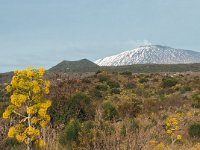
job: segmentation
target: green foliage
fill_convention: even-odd
[[[128,101],[122,101],[119,105],[119,110],[120,114],[124,117],[135,118],[137,115],[142,109],[142,102],[140,100],[132,99]]]
[[[67,113],[68,106],[67,101],[68,103],[68,98],[62,97],[61,97],[57,99],[55,98],[52,100],[53,104],[52,102],[52,107],[50,107],[49,112],[49,113],[51,117],[51,123],[54,127],[55,126],[61,123],[66,123],[67,119],[68,111]]]
[[[96,86],[96,89],[100,91],[107,91],[108,87],[106,84],[100,84]]]
[[[5,145],[7,146],[11,146],[11,147],[22,144],[15,139],[13,138],[8,138],[7,140],[6,138]]]
[[[123,71],[125,72],[121,72],[120,74],[126,76],[131,76],[132,74],[132,72],[130,71]]]
[[[140,79],[139,80],[140,83],[144,83],[148,82],[148,78],[144,78],[144,77]]]
[[[100,123],[100,130],[104,131],[106,134],[106,135],[110,135],[115,132],[115,130],[111,123],[107,121],[103,121],[101,122]]]
[[[51,123],[55,126],[61,123],[65,123],[71,119],[72,118],[77,118],[81,120],[82,121],[88,120],[93,118],[94,114],[94,107],[92,107],[92,103],[90,98],[86,95],[83,93],[75,93],[70,97],[68,98],[64,97],[60,97],[59,99],[53,99],[53,104],[49,111],[50,114],[52,118],[51,121]]]
[[[97,70],[96,74],[98,74],[102,72],[101,70]]]
[[[93,114],[92,112],[95,112],[91,109],[94,107],[91,107],[91,100],[88,96],[83,93],[77,93],[75,94],[71,97],[67,103],[67,107],[66,109],[67,113],[67,117],[70,118],[77,118],[84,121],[85,120],[91,119],[91,118]]]
[[[109,78],[107,78],[109,77],[103,74],[102,74],[98,76],[99,82],[103,82],[108,81]]]
[[[91,95],[95,98],[97,99],[101,99],[103,97],[101,91],[97,89],[95,89],[91,91]]]
[[[120,135],[124,137],[125,137],[127,133],[126,132],[126,126],[127,125],[123,124],[120,130]]]
[[[120,89],[118,88],[112,88],[111,90],[111,94],[120,94]]]
[[[5,109],[9,104],[9,102],[0,102],[0,115],[1,117]]]
[[[108,81],[107,84],[111,89],[114,88],[120,88],[120,86],[119,82],[115,81]]]
[[[135,119],[131,119],[130,121],[130,125],[131,129],[135,131],[135,130],[139,129],[139,125],[137,121]]]
[[[129,82],[124,85],[126,89],[133,89],[137,87],[136,83],[132,82]]]
[[[200,93],[196,93],[198,94],[194,94],[192,97],[192,106],[196,108],[200,108]]]
[[[77,143],[79,142],[78,139],[78,135],[80,131],[81,127],[80,126],[80,122],[76,119],[71,119],[65,128],[65,129],[61,135],[59,139],[59,143],[64,146],[64,145],[68,145],[73,144],[70,142],[74,142],[73,141]]]
[[[94,122],[89,120],[90,121],[85,121],[83,124],[83,129],[84,131],[88,131],[93,128],[94,128]]]
[[[118,116],[118,112],[116,106],[110,101],[105,101],[103,104],[103,115],[105,120],[111,120],[117,117]]]
[[[176,79],[172,77],[166,77],[162,79],[164,89],[165,88],[169,88],[174,86],[178,83]]]
[[[181,93],[184,93],[192,90],[192,88],[191,87],[186,85],[186,86],[181,87],[180,90]]]
[[[91,80],[87,78],[85,78],[81,81],[84,83],[91,83]]]
[[[194,138],[200,138],[200,123],[195,123],[191,125],[188,130],[189,135]]]

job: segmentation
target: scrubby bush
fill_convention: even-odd
[[[120,88],[120,83],[116,81],[108,81],[107,84],[111,89],[114,88]]]
[[[111,90],[111,94],[120,94],[120,89],[118,88],[112,88]]]
[[[95,73],[98,74],[102,72],[103,71],[99,70]]]
[[[200,123],[195,123],[191,125],[188,130],[189,135],[194,138],[200,138]]]
[[[102,91],[107,91],[108,87],[106,84],[100,84],[96,86],[96,89]]]
[[[148,78],[143,78],[139,79],[140,84],[141,83],[145,83],[148,82]]]
[[[53,102],[52,106],[49,111],[51,118],[52,116],[51,122],[53,126],[55,126],[61,123],[65,123],[64,124],[72,118],[77,118],[81,120],[87,120],[93,118],[94,114],[93,107],[91,107],[91,100],[88,96],[83,93],[76,93],[69,97],[70,98],[62,97],[54,99],[53,98]]]
[[[81,82],[86,83],[91,83],[91,80],[87,78],[85,78],[81,80],[83,81]]]
[[[132,89],[137,87],[136,83],[132,82],[129,82],[127,83],[123,86],[127,89]]]
[[[180,88],[180,92],[183,93],[193,90],[192,89],[190,86],[184,86]]]
[[[192,97],[192,106],[196,108],[200,108],[200,93],[196,93],[198,94],[194,94]]]
[[[167,88],[175,86],[177,84],[177,80],[175,78],[171,77],[166,77],[162,79],[164,89],[165,88]]]
[[[105,101],[103,104],[103,116],[105,120],[111,120],[117,117],[118,116],[118,112],[116,106],[110,101]]]
[[[52,103],[52,107],[50,107],[49,112],[49,113],[51,117],[51,123],[54,127],[55,126],[58,124],[62,123],[66,123],[67,119],[68,112],[67,111],[68,105],[67,103],[69,99],[64,97],[60,97],[58,98],[53,98]]]
[[[142,109],[142,102],[140,100],[132,99],[128,101],[125,101],[125,100],[120,103],[119,106],[119,111],[122,116],[125,117],[133,118],[137,116],[137,115]]]
[[[120,73],[121,75],[130,76],[132,75],[132,72],[128,71],[125,71]]]
[[[90,130],[90,129],[94,128],[94,122],[89,120],[90,121],[85,121],[82,126],[83,126],[83,130],[86,131]]]
[[[101,99],[103,97],[101,91],[100,91],[96,89],[95,89],[91,91],[91,95],[95,98],[97,99]]]
[[[135,130],[139,129],[139,123],[133,118],[131,119],[130,120],[130,128],[135,131]]]
[[[108,79],[108,76],[101,74],[103,75],[100,75],[98,76],[99,82],[103,82],[108,81],[109,77]]]
[[[88,96],[83,93],[77,93],[75,94],[71,97],[67,103],[67,109],[66,107],[67,114],[67,118],[77,118],[81,120],[87,120],[92,118],[93,116],[93,112],[94,112],[91,106],[91,100]]]
[[[71,147],[72,142],[78,143],[79,142],[78,139],[78,135],[80,131],[81,127],[80,126],[80,122],[76,119],[71,119],[65,128],[59,139],[59,143],[64,146],[67,145],[69,147]]]

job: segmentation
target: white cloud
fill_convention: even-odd
[[[147,45],[152,45],[152,42],[151,42],[147,40],[129,40],[131,41],[127,41],[126,43],[128,46],[133,48],[136,47]]]

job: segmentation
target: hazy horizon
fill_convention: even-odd
[[[170,0],[166,1],[160,0],[143,0],[139,1],[129,0],[95,0],[86,0],[82,1],[78,0],[71,1],[61,0],[32,0],[28,1],[24,0],[16,1],[0,1],[0,50],[1,54],[0,61],[0,73],[23,68],[29,65],[36,67],[43,66],[46,68],[52,67],[63,60],[78,60],[85,58],[93,61],[108,56],[120,53],[120,52],[132,49],[141,45],[151,44],[156,45],[162,45],[177,48],[196,51],[200,52],[200,47],[199,43],[200,39],[199,21],[200,11],[199,7],[200,5],[200,0]]]

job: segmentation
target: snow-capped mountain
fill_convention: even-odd
[[[142,64],[176,64],[195,63],[200,63],[200,52],[197,52],[189,50],[177,49],[169,47],[157,45],[150,45],[146,46],[143,46],[136,48],[132,50],[126,51],[119,54],[101,59],[95,61],[95,63],[101,66],[119,66],[123,65]]]

